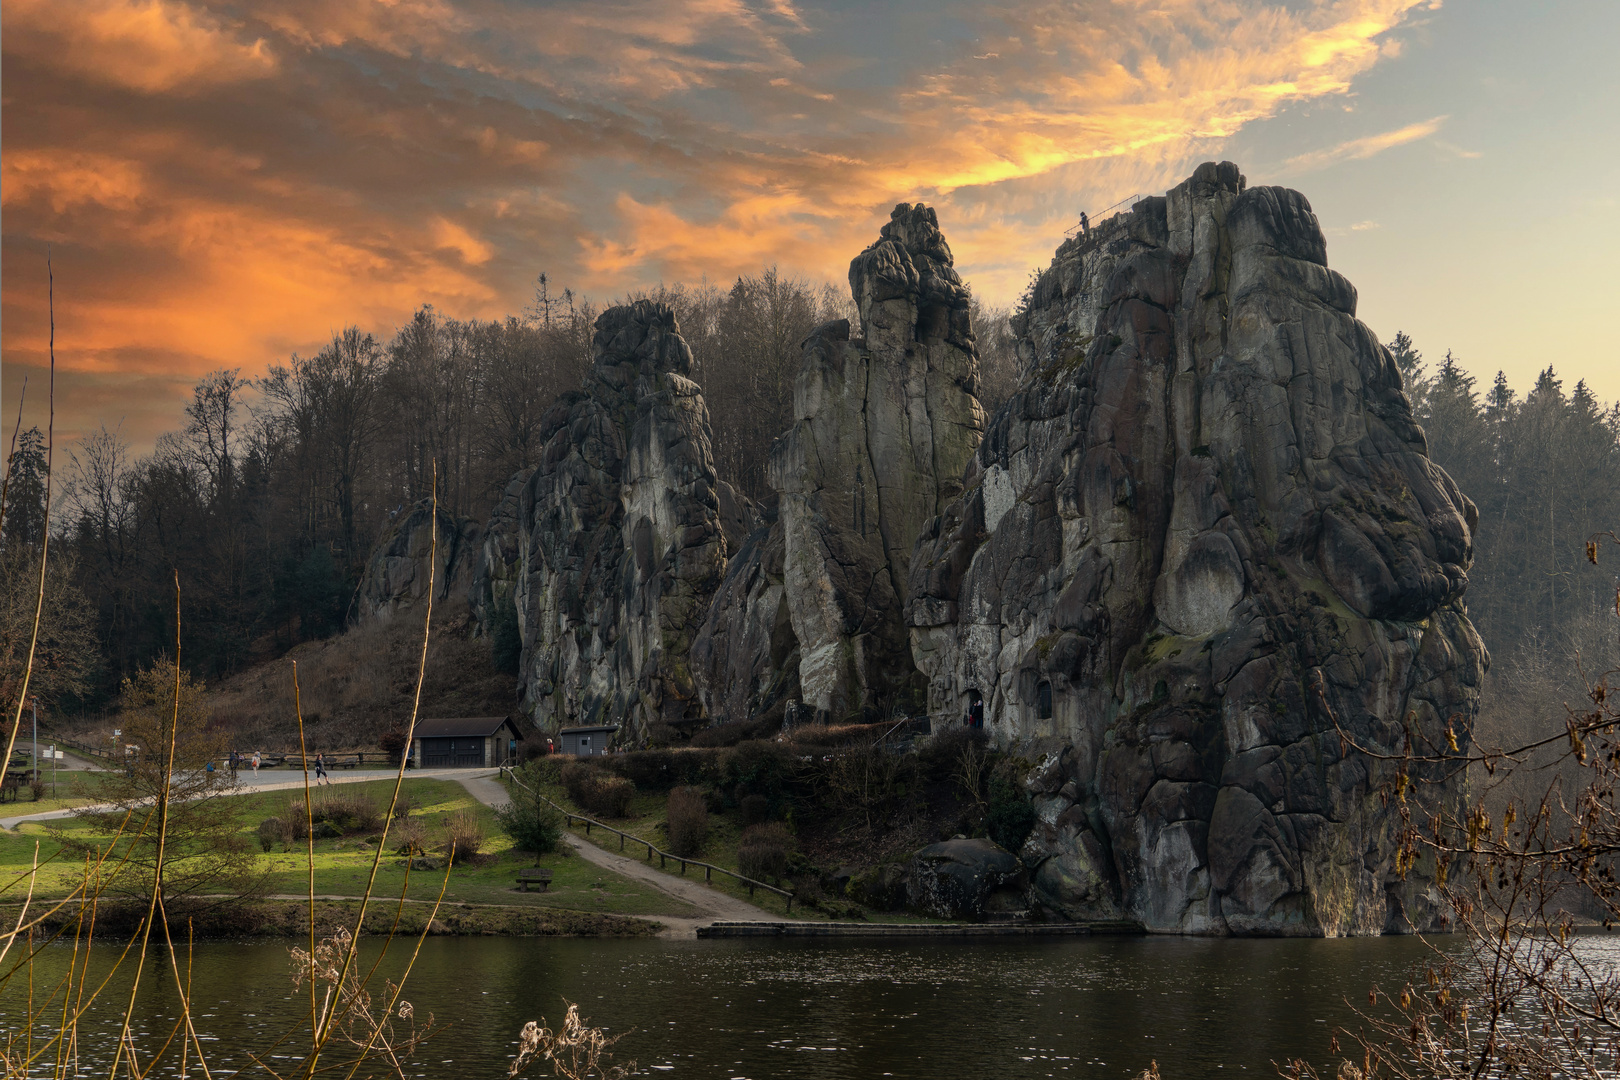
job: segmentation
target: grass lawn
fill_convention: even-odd
[[[477,815],[487,837],[480,864],[451,869],[445,895],[446,903],[493,904],[559,908],[628,915],[696,915],[695,909],[657,890],[592,865],[572,853],[546,855],[539,863],[554,873],[546,893],[516,891],[516,871],[536,865],[533,855],[513,851],[510,839],[497,829],[492,811],[475,800],[458,782],[428,779],[406,779],[403,791],[416,807],[411,816],[427,824],[429,851],[443,846],[443,826],[453,812],[467,811]],[[318,895],[359,896],[364,892],[376,850],[363,832],[314,842],[315,891]],[[37,841],[42,861],[57,852],[61,846],[44,823],[25,823],[17,830],[0,834],[0,900],[20,899]],[[269,876],[269,893],[280,895],[306,895],[309,886],[308,849],[302,841],[285,853],[276,847],[260,859]],[[244,834],[258,851],[257,824],[267,818],[284,814],[294,799],[302,811],[302,791],[285,790],[237,795]],[[83,868],[61,860],[41,869],[35,896],[62,896],[72,888]],[[382,859],[373,896],[397,898],[406,887],[405,861],[391,852]],[[410,871],[407,897],[432,901],[446,878],[443,869]],[[392,780],[340,785],[336,790],[345,795],[363,793],[385,807],[392,790]],[[55,828],[88,835],[89,824],[70,818],[51,823]]]
[[[73,808],[94,802],[96,791],[108,774],[101,771],[79,771],[59,770],[54,786],[55,796],[51,794],[51,770],[48,766],[42,770],[47,787],[46,797],[37,801],[33,800],[28,788],[23,787],[17,801],[0,803],[0,818]]]
[[[667,827],[667,794],[636,792],[625,818],[606,822],[667,852],[669,846]],[[722,812],[708,815],[709,829],[702,850],[692,858],[737,871],[737,850],[743,828],[738,814]],[[710,887],[755,905],[771,913],[786,913],[784,898],[763,890],[756,890],[751,898],[746,885],[724,875],[714,875]],[[576,826],[572,832],[612,852],[620,852],[620,837],[594,828],[587,837],[583,826]],[[542,793],[558,804],[582,813],[559,782],[541,786]],[[816,919],[829,918],[827,912],[796,904],[791,913],[793,918]],[[641,858],[647,853],[644,847],[638,851],[632,841],[623,848],[624,855]],[[680,876],[680,864],[672,860],[662,869],[675,876]],[[689,867],[685,876],[702,880],[703,869]],[[650,865],[659,866],[656,855]],[[781,887],[791,888],[785,881]],[[880,917],[889,922],[887,914]]]

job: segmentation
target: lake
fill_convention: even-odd
[[[522,1024],[532,1018],[558,1022],[568,998],[595,1023],[626,1034],[618,1049],[650,1075],[696,1078],[1131,1077],[1156,1059],[1166,1080],[1217,1073],[1273,1075],[1271,1061],[1300,1055],[1325,1064],[1332,1026],[1351,1020],[1344,998],[1364,1002],[1372,984],[1396,989],[1429,958],[1425,944],[1412,938],[1336,940],[1230,940],[1157,937],[891,941],[686,941],[441,938],[426,941],[406,998],[449,1026],[418,1055],[412,1073],[426,1077],[504,1077]],[[297,1024],[309,998],[293,991],[286,942],[200,943],[193,957],[194,998],[214,1071],[249,1066],[244,1051],[259,1052]],[[166,968],[149,959],[138,1040],[143,1047],[175,1015],[175,996]],[[117,1035],[117,1019],[110,1009],[81,1029],[81,1065],[104,1073]],[[23,1011],[26,987],[14,982],[0,997],[0,1020],[12,1029]],[[52,947],[36,974],[36,986],[64,971],[69,951]],[[97,963],[110,963],[113,950],[98,945]],[[398,970],[396,945],[382,970]]]

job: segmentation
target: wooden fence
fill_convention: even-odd
[[[115,755],[110,747],[98,747],[75,740],[52,736],[49,741],[57,746],[71,749],[82,755],[112,759]]]
[[[620,837],[620,850],[624,851],[627,840],[646,847],[649,864],[655,854],[659,858],[660,868],[666,869],[669,861],[679,861],[683,877],[689,865],[705,869],[705,881],[712,881],[712,875],[717,872],[735,879],[748,887],[749,895],[753,897],[756,889],[762,889],[784,897],[786,901],[786,911],[790,913],[794,896],[792,892],[709,863],[664,852],[646,840],[569,809],[559,804],[517,780],[512,769],[502,765],[501,772],[513,784],[562,813],[568,826],[572,827],[576,820],[583,823],[588,836],[594,826]]]

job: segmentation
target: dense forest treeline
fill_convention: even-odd
[[[1614,568],[1594,566],[1586,558],[1585,542],[1595,533],[1620,528],[1620,404],[1602,405],[1582,380],[1569,392],[1550,365],[1523,397],[1517,395],[1501,372],[1484,392],[1450,352],[1431,369],[1408,336],[1400,332],[1389,346],[1403,372],[1417,418],[1427,434],[1431,458],[1444,467],[1480,511],[1467,599],[1470,614],[1499,665],[1564,666],[1578,649],[1590,660],[1614,650],[1616,580]]]
[[[536,463],[542,420],[559,395],[582,384],[597,309],[541,277],[530,309],[500,320],[460,320],[423,307],[386,339],[349,326],[311,357],[293,356],[255,380],[234,369],[215,372],[196,384],[182,424],[137,460],[116,429],[104,427],[58,453],[50,600],[37,692],[64,712],[95,710],[106,704],[123,679],[172,649],[174,574],[184,591],[186,667],[210,681],[344,627],[368,554],[394,515],[429,494],[437,462],[440,503],[454,515],[483,519],[512,473]],[[1614,576],[1582,558],[1587,536],[1620,524],[1620,405],[1602,406],[1582,382],[1568,393],[1551,367],[1520,397],[1501,375],[1483,392],[1450,354],[1431,367],[1405,333],[1390,342],[1433,455],[1481,510],[1467,603],[1502,671],[1528,672],[1566,664],[1575,651],[1612,648]],[[755,500],[772,497],[764,473],[772,441],[788,429],[801,340],[823,320],[856,317],[846,291],[765,270],[724,288],[676,284],[647,294],[674,307],[710,410],[719,474]],[[0,563],[5,586],[0,645],[16,668],[27,645],[47,474],[43,436],[32,429],[17,436],[9,461]],[[1015,391],[1019,376],[1007,312],[974,305],[982,366],[980,397],[992,412]]]
[[[52,520],[53,598],[53,675],[36,675],[33,689],[65,712],[105,706],[123,679],[174,648],[174,574],[184,593],[183,651],[187,668],[210,682],[344,626],[370,550],[394,516],[430,494],[437,462],[439,503],[453,515],[484,519],[512,474],[537,462],[542,419],[563,392],[582,386],[597,307],[540,277],[533,304],[519,317],[461,321],[424,306],[387,338],[348,326],[312,356],[293,356],[254,379],[236,369],[213,372],[196,384],[181,427],[160,437],[152,453],[136,459],[116,428],[105,426],[57,454]],[[709,284],[665,286],[647,294],[674,307],[711,412],[717,467],[736,487],[755,499],[770,496],[764,468],[772,441],[789,427],[800,343],[818,323],[855,314],[846,289],[794,279],[769,268],[722,289]],[[1,644],[20,666],[32,617],[32,555],[45,531],[43,435],[23,431],[10,458],[11,488],[3,527],[6,621]],[[1016,382],[1014,351],[1005,312],[977,308],[975,320],[1001,329],[984,337],[986,395],[1006,397]]]

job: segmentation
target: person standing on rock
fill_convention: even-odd
[[[1090,226],[1088,216],[1083,210],[1080,216],[1081,231],[1084,237],[1089,237]]]

